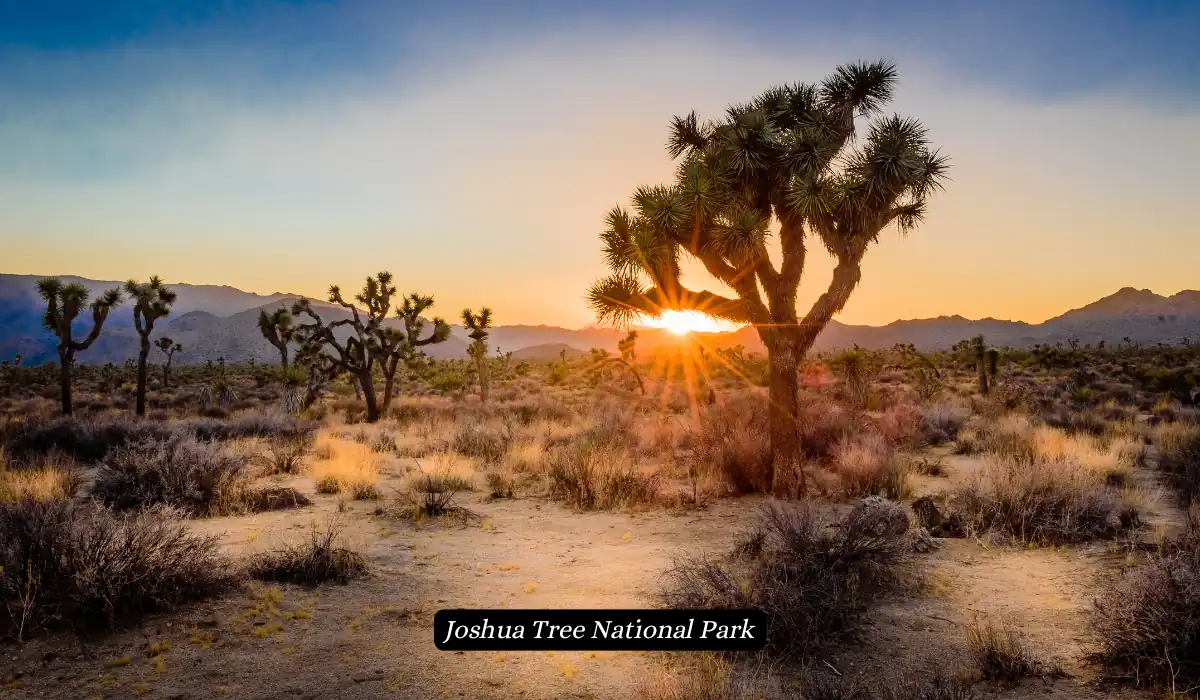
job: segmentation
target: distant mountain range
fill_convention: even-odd
[[[959,340],[981,334],[994,346],[1027,347],[1040,343],[1056,343],[1076,339],[1082,344],[1118,343],[1127,338],[1143,343],[1178,343],[1184,338],[1200,339],[1200,291],[1184,291],[1167,298],[1147,290],[1128,288],[1039,324],[992,319],[972,320],[957,316],[898,321],[879,327],[830,323],[816,343],[818,352],[854,346],[873,348],[909,343],[926,350],[947,349]],[[174,361],[188,365],[222,357],[231,362],[277,362],[277,352],[259,333],[256,322],[260,311],[290,306],[297,296],[288,294],[257,295],[226,286],[169,284],[179,294],[171,316],[159,322],[153,336],[167,335],[184,345]],[[0,274],[0,360],[20,353],[29,365],[56,359],[56,338],[41,325],[45,306],[34,288],[39,276]],[[593,326],[575,330],[551,326],[512,325],[495,327],[489,339],[493,350],[513,353],[514,359],[557,359],[564,349],[571,358],[596,347],[614,352],[622,331]],[[113,311],[95,345],[77,357],[87,364],[121,363],[137,354],[137,336],[132,326],[132,307],[128,303]],[[728,333],[695,334],[695,339],[711,347],[744,346],[748,353],[766,350],[751,327]],[[466,358],[469,341],[463,328],[454,325],[449,341],[425,348],[430,356],[441,359]],[[643,328],[638,348],[644,351],[679,342],[679,338],[659,329]],[[95,294],[121,283],[62,276],[63,281],[82,283]],[[323,305],[320,312],[328,320],[347,316],[345,310]],[[90,327],[90,313],[79,320],[79,337]]]

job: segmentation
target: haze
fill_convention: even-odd
[[[158,274],[170,281],[229,285],[260,293],[289,292],[320,296],[331,282],[353,289],[365,275],[389,268],[402,290],[435,294],[441,314],[485,304],[496,309],[498,323],[591,324],[582,296],[589,282],[603,272],[596,234],[610,205],[626,202],[634,186],[665,181],[673,169],[664,147],[670,117],[694,109],[709,117],[775,83],[819,80],[842,61],[891,57],[902,75],[895,111],[921,119],[953,162],[952,181],[916,234],[903,240],[894,232],[866,258],[863,283],[837,320],[864,325],[947,314],[1040,321],[1129,285],[1168,294],[1196,285],[1200,238],[1194,164],[1200,160],[1200,34],[1195,7],[1048,3],[922,3],[902,12],[881,2],[834,10],[797,3],[706,4],[622,3],[585,11],[582,3],[418,4],[401,11],[385,3],[234,3],[199,12],[182,3],[50,4],[0,3],[0,232],[5,247],[0,271],[120,279]],[[831,265],[823,258],[806,272],[801,307],[825,289]],[[693,287],[720,288],[695,269]]]

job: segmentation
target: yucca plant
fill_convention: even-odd
[[[411,369],[415,369],[425,357],[420,348],[433,344],[444,342],[450,337],[450,326],[442,317],[433,317],[433,329],[429,336],[421,338],[426,322],[421,315],[434,305],[434,298],[430,296],[413,293],[405,296],[395,315],[404,323],[403,331],[381,326],[376,332],[379,361],[384,387],[381,411],[387,411],[393,396],[395,375],[401,362]]]
[[[293,341],[296,330],[293,317],[289,310],[285,308],[279,308],[268,314],[265,310],[259,311],[258,326],[265,339],[279,351],[281,358],[281,366],[285,371],[289,366],[289,344]]]
[[[487,307],[482,307],[478,313],[473,313],[471,309],[464,309],[462,313],[462,320],[464,325],[469,332],[468,336],[473,341],[468,349],[470,355],[475,362],[480,393],[481,402],[486,403],[488,399],[489,389],[488,362],[487,362],[489,330],[492,326],[492,310]]]
[[[163,389],[169,389],[171,363],[175,353],[182,350],[182,345],[174,341],[168,336],[162,336],[155,342],[155,346],[167,357],[163,367]]]
[[[592,284],[587,296],[599,320],[622,326],[670,310],[692,310],[755,327],[769,355],[770,434],[773,454],[773,491],[795,493],[804,491],[798,415],[798,365],[832,317],[844,307],[860,280],[863,256],[887,226],[896,225],[902,233],[914,230],[927,211],[928,199],[945,181],[949,161],[931,147],[925,128],[914,119],[879,116],[893,94],[898,71],[890,61],[842,65],[818,85],[802,83],[771,88],[745,104],[730,106],[723,119],[701,122],[695,113],[673,119],[667,151],[680,162],[673,184],[639,188],[633,194],[633,212],[618,207],[608,212],[601,238],[610,275]],[[796,311],[797,294],[810,242],[819,242],[836,261],[829,286],[802,318]],[[734,291],[732,298],[683,286],[682,257],[695,257],[711,275]],[[768,239],[777,223],[781,262],[777,268],[768,257]],[[857,117],[869,118],[863,138],[857,138]]]
[[[62,411],[64,415],[72,415],[71,374],[76,354],[89,348],[98,337],[110,311],[122,301],[121,290],[117,288],[109,289],[89,304],[89,292],[85,286],[79,283],[65,284],[57,278],[45,278],[37,283],[38,292],[48,306],[43,318],[44,326],[59,338],[58,351]],[[90,308],[92,313],[92,328],[83,340],[74,340],[72,324],[85,308]]]
[[[140,341],[136,373],[136,415],[145,417],[146,411],[147,370],[148,357],[152,346],[150,338],[155,322],[169,314],[171,305],[177,300],[177,294],[166,286],[158,276],[152,276],[147,283],[140,283],[132,278],[125,283],[124,289],[134,303],[133,315],[135,329],[139,335]]]

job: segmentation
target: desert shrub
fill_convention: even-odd
[[[399,449],[397,442],[394,436],[389,433],[380,433],[370,442],[370,447],[373,452],[380,453],[396,453]]]
[[[1156,440],[1159,451],[1159,466],[1176,490],[1182,504],[1187,505],[1200,497],[1200,426],[1176,424],[1175,425],[1159,427]]]
[[[893,445],[901,445],[910,442],[919,434],[924,414],[928,409],[923,410],[909,403],[897,403],[887,408],[875,421],[875,425],[879,432]]]
[[[570,420],[572,416],[570,409],[560,403],[546,397],[540,396],[534,399],[510,402],[501,406],[503,412],[514,417],[520,425],[527,426],[539,420],[545,420],[555,422],[565,422]]]
[[[1122,500],[1122,496],[1107,485],[1103,474],[1071,460],[1038,458],[1032,459],[1017,459],[992,457],[955,490],[953,500],[956,513],[962,516],[967,527],[977,532],[992,531],[1029,542],[1072,543],[1112,536],[1122,530],[1138,524],[1138,513],[1135,502]]]
[[[732,491],[739,494],[768,491],[771,487],[770,478],[773,462],[767,416],[767,407],[764,401],[742,397],[712,408],[702,416],[699,427],[692,437],[693,449],[689,457],[692,469],[700,472],[711,471],[721,474]]]
[[[459,509],[453,502],[460,491],[469,490],[470,485],[460,478],[443,474],[426,474],[417,479],[408,494],[401,494],[400,498],[404,505],[400,514],[406,517],[423,518],[443,516]]]
[[[59,501],[39,502],[27,497],[17,502],[0,503],[0,591],[10,619],[0,621],[0,625],[10,624],[10,633],[21,636],[46,623],[59,622],[78,628],[107,628],[151,612],[168,610],[184,602],[219,594],[237,582],[226,561],[219,556],[217,538],[191,534],[185,524],[158,514],[119,515],[102,508]]]
[[[889,497],[900,498],[906,495],[905,482],[908,471],[907,465],[896,458],[891,447],[883,436],[877,433],[868,433],[852,438],[844,438],[833,448],[831,467],[838,475],[845,493],[851,496],[863,496],[886,492]]]
[[[810,395],[803,395],[797,418],[801,441],[801,448],[805,456],[811,459],[824,461],[830,458],[836,445],[844,438],[857,432],[861,426],[855,415],[841,405],[824,398]]]
[[[176,431],[170,426],[151,422],[127,420],[88,421],[65,417],[45,422],[31,422],[18,427],[8,436],[5,448],[9,460],[14,462],[34,461],[53,453],[66,455],[84,464],[94,464],[100,462],[112,451],[131,444],[151,439],[164,440],[175,437]]]
[[[99,468],[92,491],[93,496],[104,504],[119,510],[157,506],[171,506],[197,517],[226,514],[241,509],[248,489],[244,458],[215,443],[200,442],[193,439],[177,437],[166,441],[152,440],[117,449]]]
[[[577,440],[569,444],[552,450],[547,456],[547,473],[550,497],[585,510],[614,508],[653,501],[657,497],[658,483],[656,477],[639,473],[619,451],[609,446],[586,440]]]
[[[452,442],[453,449],[461,455],[478,459],[485,464],[496,464],[502,461],[512,444],[513,440],[512,432],[503,428],[491,428],[479,423],[470,422],[459,425]]]
[[[12,470],[6,468],[3,458],[0,458],[0,501],[19,501],[27,497],[37,501],[50,501],[71,499],[83,484],[83,477],[79,470],[71,463],[47,463],[35,468]]]
[[[951,404],[940,403],[926,406],[921,409],[921,415],[919,425],[920,432],[925,442],[935,446],[956,440],[960,430],[967,420],[966,414]]]
[[[1109,581],[1095,603],[1090,622],[1098,647],[1091,660],[1106,666],[1112,675],[1125,677],[1137,685],[1164,685],[1173,691],[1196,686],[1200,679],[1200,533],[1193,518],[1187,531],[1177,538],[1165,542],[1158,552],[1150,554],[1145,561]]]
[[[379,458],[367,445],[351,445],[336,451],[330,460],[316,462],[311,465],[312,476],[318,492],[324,493],[348,492],[357,500],[378,498]]]
[[[1046,668],[1034,655],[1019,630],[976,617],[968,627],[967,632],[968,649],[976,663],[982,679],[1013,683],[1019,682],[1022,678],[1043,675]]]
[[[281,549],[258,554],[251,559],[248,566],[248,572],[251,577],[262,581],[311,585],[329,582],[345,583],[368,572],[367,560],[361,554],[337,544],[341,531],[338,523],[330,523],[323,532],[314,523],[308,540],[300,544],[286,546]]]
[[[898,528],[896,509],[860,504],[836,525],[823,519],[810,503],[795,505],[772,504],[763,509],[759,526],[763,539],[754,556],[728,557],[722,560],[689,557],[679,561],[666,573],[662,601],[670,607],[719,609],[760,608],[768,619],[767,653],[809,657],[853,628],[872,603],[888,592],[901,580],[900,571],[908,550],[904,534],[908,516]]]
[[[254,461],[263,467],[268,474],[296,474],[301,472],[303,468],[305,457],[312,452],[315,436],[309,432],[292,436],[284,435],[268,437],[264,449],[254,456]]]
[[[490,472],[485,476],[490,498],[497,499],[512,498],[515,488],[512,479],[499,472]]]
[[[315,424],[286,413],[275,411],[250,411],[240,413],[225,421],[195,419],[183,422],[180,426],[201,440],[229,440],[239,438],[292,438],[304,436],[315,431]]]

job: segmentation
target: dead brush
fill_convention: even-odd
[[[659,492],[657,476],[640,474],[616,448],[606,445],[598,445],[585,438],[557,448],[548,453],[546,470],[550,497],[584,510],[608,509],[656,501]]]
[[[1023,636],[1017,629],[997,624],[977,616],[967,628],[967,640],[968,648],[977,665],[982,679],[1014,684],[1025,678],[1060,674],[1061,670],[1050,666],[1038,660]]]
[[[823,519],[811,503],[796,505],[771,504],[763,509],[757,533],[729,557],[720,559],[684,557],[665,573],[661,600],[668,606],[678,608],[715,609],[759,608],[768,618],[768,655],[810,657],[851,630],[871,606],[899,583],[908,550],[906,536],[890,526],[890,510],[859,505],[837,524]]]
[[[263,450],[252,456],[250,461],[260,466],[267,475],[285,474],[289,475],[299,473],[303,470],[305,458],[312,453],[315,442],[315,436],[311,433],[303,433],[295,436],[275,436],[269,437]]]
[[[327,582],[347,583],[354,578],[367,574],[369,570],[368,563],[361,553],[337,545],[342,531],[342,523],[336,520],[329,523],[322,532],[314,521],[311,527],[309,539],[303,543],[287,545],[280,549],[255,555],[248,564],[247,571],[252,578],[262,581],[306,585],[315,585]]]

